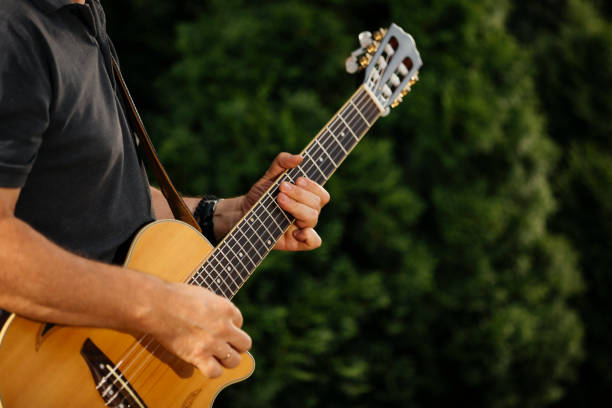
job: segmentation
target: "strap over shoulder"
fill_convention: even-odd
[[[127,109],[127,114],[132,126],[140,141],[139,145],[141,150],[148,162],[150,169],[153,173],[176,219],[178,219],[192,226],[202,233],[201,229],[183,200],[178,193],[162,165],[149,137],[124,80],[121,73],[115,58],[112,58],[112,64],[114,73],[117,80],[120,85],[122,95],[124,99]]]

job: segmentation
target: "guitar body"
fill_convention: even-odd
[[[276,202],[280,183],[284,181],[293,182],[303,175],[323,185],[380,116],[398,104],[418,79],[418,71],[422,62],[412,37],[394,23],[387,30],[382,29],[371,35],[359,34],[361,48],[353,52],[347,61],[347,69],[352,70],[367,66],[364,83],[332,118],[302,152],[303,160],[298,167],[287,170],[281,175],[214,249],[201,234],[186,224],[172,220],[154,222],[143,228],[135,239],[129,252],[126,267],[152,274],[167,281],[204,284],[216,293],[231,299],[254,270],[294,221]],[[48,325],[12,315],[0,330],[0,408],[110,407],[123,408],[210,407],[222,389],[251,375],[254,369],[254,360],[250,354],[244,353],[239,367],[224,371],[221,377],[211,380],[202,375],[197,369],[173,356],[148,336],[134,336],[109,330]]]
[[[221,378],[209,379],[192,366],[180,360],[149,338],[139,342],[135,336],[110,330],[49,325],[12,315],[0,330],[0,408],[62,407],[182,407],[210,407],[218,393],[227,386],[250,376],[254,369],[254,360],[250,354],[244,352],[240,365],[233,369],[225,369]],[[168,281],[184,282],[210,253],[213,248],[200,233],[182,222],[171,220],[163,220],[145,226],[134,240],[125,267],[149,273]],[[96,385],[105,375],[109,380],[97,389]]]

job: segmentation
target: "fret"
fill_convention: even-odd
[[[302,153],[304,159],[300,166],[286,171],[282,177],[273,184],[240,222],[231,231],[192,277],[189,282],[205,287],[218,294],[229,298],[233,297],[263,259],[272,249],[277,242],[294,222],[294,218],[279,206],[277,201],[280,183],[286,181],[293,183],[302,176],[323,184],[334,172],[371,126],[381,114],[370,94],[361,88],[353,96],[334,116]]]
[[[364,115],[363,112],[367,107],[368,97],[366,93],[363,93],[354,99],[358,100],[357,104],[353,103],[353,106],[355,106],[354,110],[357,114],[350,120],[353,125],[353,131],[360,137],[367,132],[371,125],[370,123]]]
[[[353,148],[358,142],[359,140],[354,138],[356,136],[343,120],[339,118],[331,125],[336,134],[341,137],[340,141],[342,144],[343,150],[347,152],[344,156],[345,158]]]
[[[227,251],[221,250],[220,253],[223,253],[229,265],[233,265],[233,268],[228,270],[226,266],[226,271],[231,274],[233,280],[240,286],[248,277],[250,268],[245,265],[242,260],[238,255],[233,249],[234,248],[229,248]]]
[[[267,202],[269,203],[266,210],[272,219],[278,229],[279,233],[284,233],[285,229],[293,222],[287,215],[284,210],[281,209],[278,204],[275,197],[277,197],[279,189],[276,188],[277,193],[273,196],[267,193]]]
[[[318,166],[315,159],[311,156],[309,156],[307,152],[304,152],[303,156],[306,158],[310,157],[310,162],[308,163],[312,163],[318,171],[323,178],[325,181],[327,177],[325,172]]]
[[[225,260],[223,270],[227,276],[231,279],[231,282],[235,288],[235,291],[230,284],[230,288],[232,289],[232,293],[235,293],[240,286],[242,285],[243,281],[240,276],[234,276],[232,272],[235,271],[235,261],[229,258],[224,251],[220,251],[216,253],[219,253]],[[220,266],[222,261],[219,261]],[[238,280],[234,279],[237,278]]]
[[[301,173],[301,176],[308,178],[311,178],[302,168],[301,164],[300,166],[299,166],[288,171],[288,175],[289,173],[295,182],[299,176],[300,175],[294,175],[291,173]]]
[[[325,174],[323,173],[317,168],[315,163],[311,160],[306,160],[307,158],[306,156],[304,161],[301,165],[308,175],[308,178],[320,184],[324,184],[326,180]]]
[[[367,127],[364,131],[361,136],[363,136],[370,128],[375,121],[380,117],[381,113],[378,107],[369,94],[364,92],[362,102],[360,102],[360,106],[363,105],[361,109],[368,123]]]
[[[355,139],[357,141],[359,141],[359,139],[356,134],[355,134],[351,128],[343,118],[341,114],[338,114],[338,116],[339,118],[348,129],[349,131]]]
[[[241,229],[237,231],[243,233],[239,236],[238,241],[241,246],[247,250],[251,260],[256,266],[266,254],[262,255],[259,251],[259,248],[254,244],[244,232]],[[243,223],[240,228],[245,227]]]
[[[233,236],[230,236],[228,240],[226,240],[228,246],[238,246],[239,248],[237,253],[234,251],[239,261],[244,267],[247,272],[255,268],[256,264],[251,258],[248,253]],[[230,244],[233,240],[234,244]]]
[[[254,237],[262,244],[264,248],[266,247],[265,243],[261,237],[258,230],[255,225],[258,220],[254,212],[251,210],[251,215],[246,219],[244,224],[254,233],[246,238]],[[260,249],[262,249],[258,246],[251,240],[254,248],[255,248],[262,258],[267,254],[267,250],[261,253]]]
[[[337,170],[338,165],[330,155],[328,152],[321,143],[319,139],[321,138],[317,138],[316,137],[315,142],[329,159],[329,160],[332,165],[335,171],[336,168]]]
[[[336,168],[335,163],[321,144],[317,138],[304,154],[310,156],[314,163],[324,176],[326,181]]]
[[[230,235],[230,237],[240,249],[238,252],[238,257],[246,266],[248,271],[252,271],[261,260],[254,257],[259,255],[257,251],[251,245],[249,247],[246,237],[241,237],[245,240],[245,244],[241,243],[241,241]]]
[[[371,126],[369,122],[352,100],[350,100],[351,105],[353,105],[353,106],[361,118],[365,121],[369,128],[369,126]]]
[[[342,146],[329,129],[327,130],[321,135],[320,142],[324,147],[330,156],[334,157],[334,163],[339,163],[336,165],[336,169],[346,156],[346,155]]]
[[[338,138],[332,130],[327,127],[328,131],[332,136],[333,138],[340,147],[346,156],[348,153],[344,148],[342,144],[338,139]]]
[[[271,238],[274,238],[275,235],[272,233],[266,224],[260,221],[261,224],[268,233]],[[271,246],[273,244],[272,239],[268,238],[266,241],[267,246]],[[264,206],[260,205],[255,208],[255,212],[257,212],[257,210],[262,209],[267,212]],[[279,226],[278,230],[282,232],[282,230]],[[271,218],[273,217],[268,217]]]
[[[354,109],[348,113],[351,115],[347,123],[349,123],[350,129],[355,137],[359,139],[369,128],[368,122],[366,121],[360,116],[359,112]],[[342,118],[346,121],[348,119],[345,117]]]
[[[270,192],[265,193],[272,201],[273,199],[275,211],[278,209],[278,213],[282,214],[283,217],[287,223],[287,226],[284,227],[280,226],[279,227],[284,230],[284,228],[288,227],[293,221],[287,216],[286,212],[279,207],[276,201],[275,197],[277,197],[278,196],[279,188],[277,183],[273,194],[270,194]]]
[[[235,255],[234,251],[226,246],[220,251],[218,251],[213,254],[216,258],[220,267],[223,267],[223,273],[228,276],[237,286],[241,285],[243,281],[243,277],[240,271],[240,262]],[[225,260],[221,259],[225,257]]]
[[[194,274],[188,283],[193,283],[197,284],[197,286],[208,286],[205,284],[204,277],[200,274],[202,273],[204,268],[202,267],[201,266],[199,270],[198,268],[198,272]]]
[[[219,295],[227,296],[227,293],[231,291],[225,282],[219,277],[219,273],[215,270],[215,266],[211,263],[208,263],[206,268],[203,270],[206,272],[205,279],[204,279],[207,284],[208,289],[212,290],[214,292]]]
[[[276,239],[273,233],[270,232],[267,225],[262,219],[262,215],[257,212],[261,210],[266,210],[260,205],[256,205],[250,212],[254,215],[249,218],[249,220],[251,223],[251,227],[256,233],[257,238],[264,246],[264,256],[268,253],[271,248],[275,245]],[[267,234],[263,233],[267,231]]]
[[[380,111],[375,102],[371,99],[370,95],[366,93],[366,105],[368,105],[368,114],[369,122],[372,123],[379,117],[380,113]]]
[[[236,288],[232,282],[228,282],[222,275],[220,270],[222,270],[222,266],[219,261],[216,257],[212,256],[208,263],[210,266],[209,274],[213,281],[217,284],[224,294],[226,294],[226,291],[232,292],[232,284]]]

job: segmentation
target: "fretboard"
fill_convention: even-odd
[[[295,182],[302,175],[322,185],[328,180],[381,114],[379,107],[370,94],[362,85],[344,106],[340,109],[302,152],[303,162],[297,167],[283,173],[251,209],[234,227],[212,252],[206,260],[191,276],[187,283],[205,287],[220,295],[231,299],[272,249],[295,219],[280,208],[276,201],[281,181]]]

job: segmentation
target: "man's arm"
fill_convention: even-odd
[[[296,184],[284,182],[280,184],[280,191],[277,201],[280,207],[294,217],[296,221],[276,244],[275,249],[295,251],[316,249],[321,245],[321,239],[314,229],[317,223],[321,209],[330,201],[329,193],[321,186],[311,180],[301,177],[296,180]],[[213,221],[215,237],[218,241],[225,236],[230,230],[265,192],[282,172],[298,166],[303,160],[302,156],[286,153],[280,153],[275,159],[262,178],[256,182],[246,195],[222,200],[217,204],[213,217]],[[157,188],[151,188],[154,209],[158,219],[170,219],[174,217],[163,194]],[[201,198],[183,198],[187,206],[193,214]]]
[[[179,283],[168,283],[147,274],[82,258],[62,249],[48,240],[28,225],[14,216],[14,212],[20,189],[0,189],[0,285],[0,307],[31,319],[62,324],[102,327],[125,331],[150,333],[167,348],[183,359],[195,365],[207,376],[217,376],[221,374],[220,360],[226,367],[236,367],[240,360],[238,353],[250,349],[251,339],[240,329],[243,317],[231,302],[203,288]],[[231,358],[225,359],[229,352]]]

